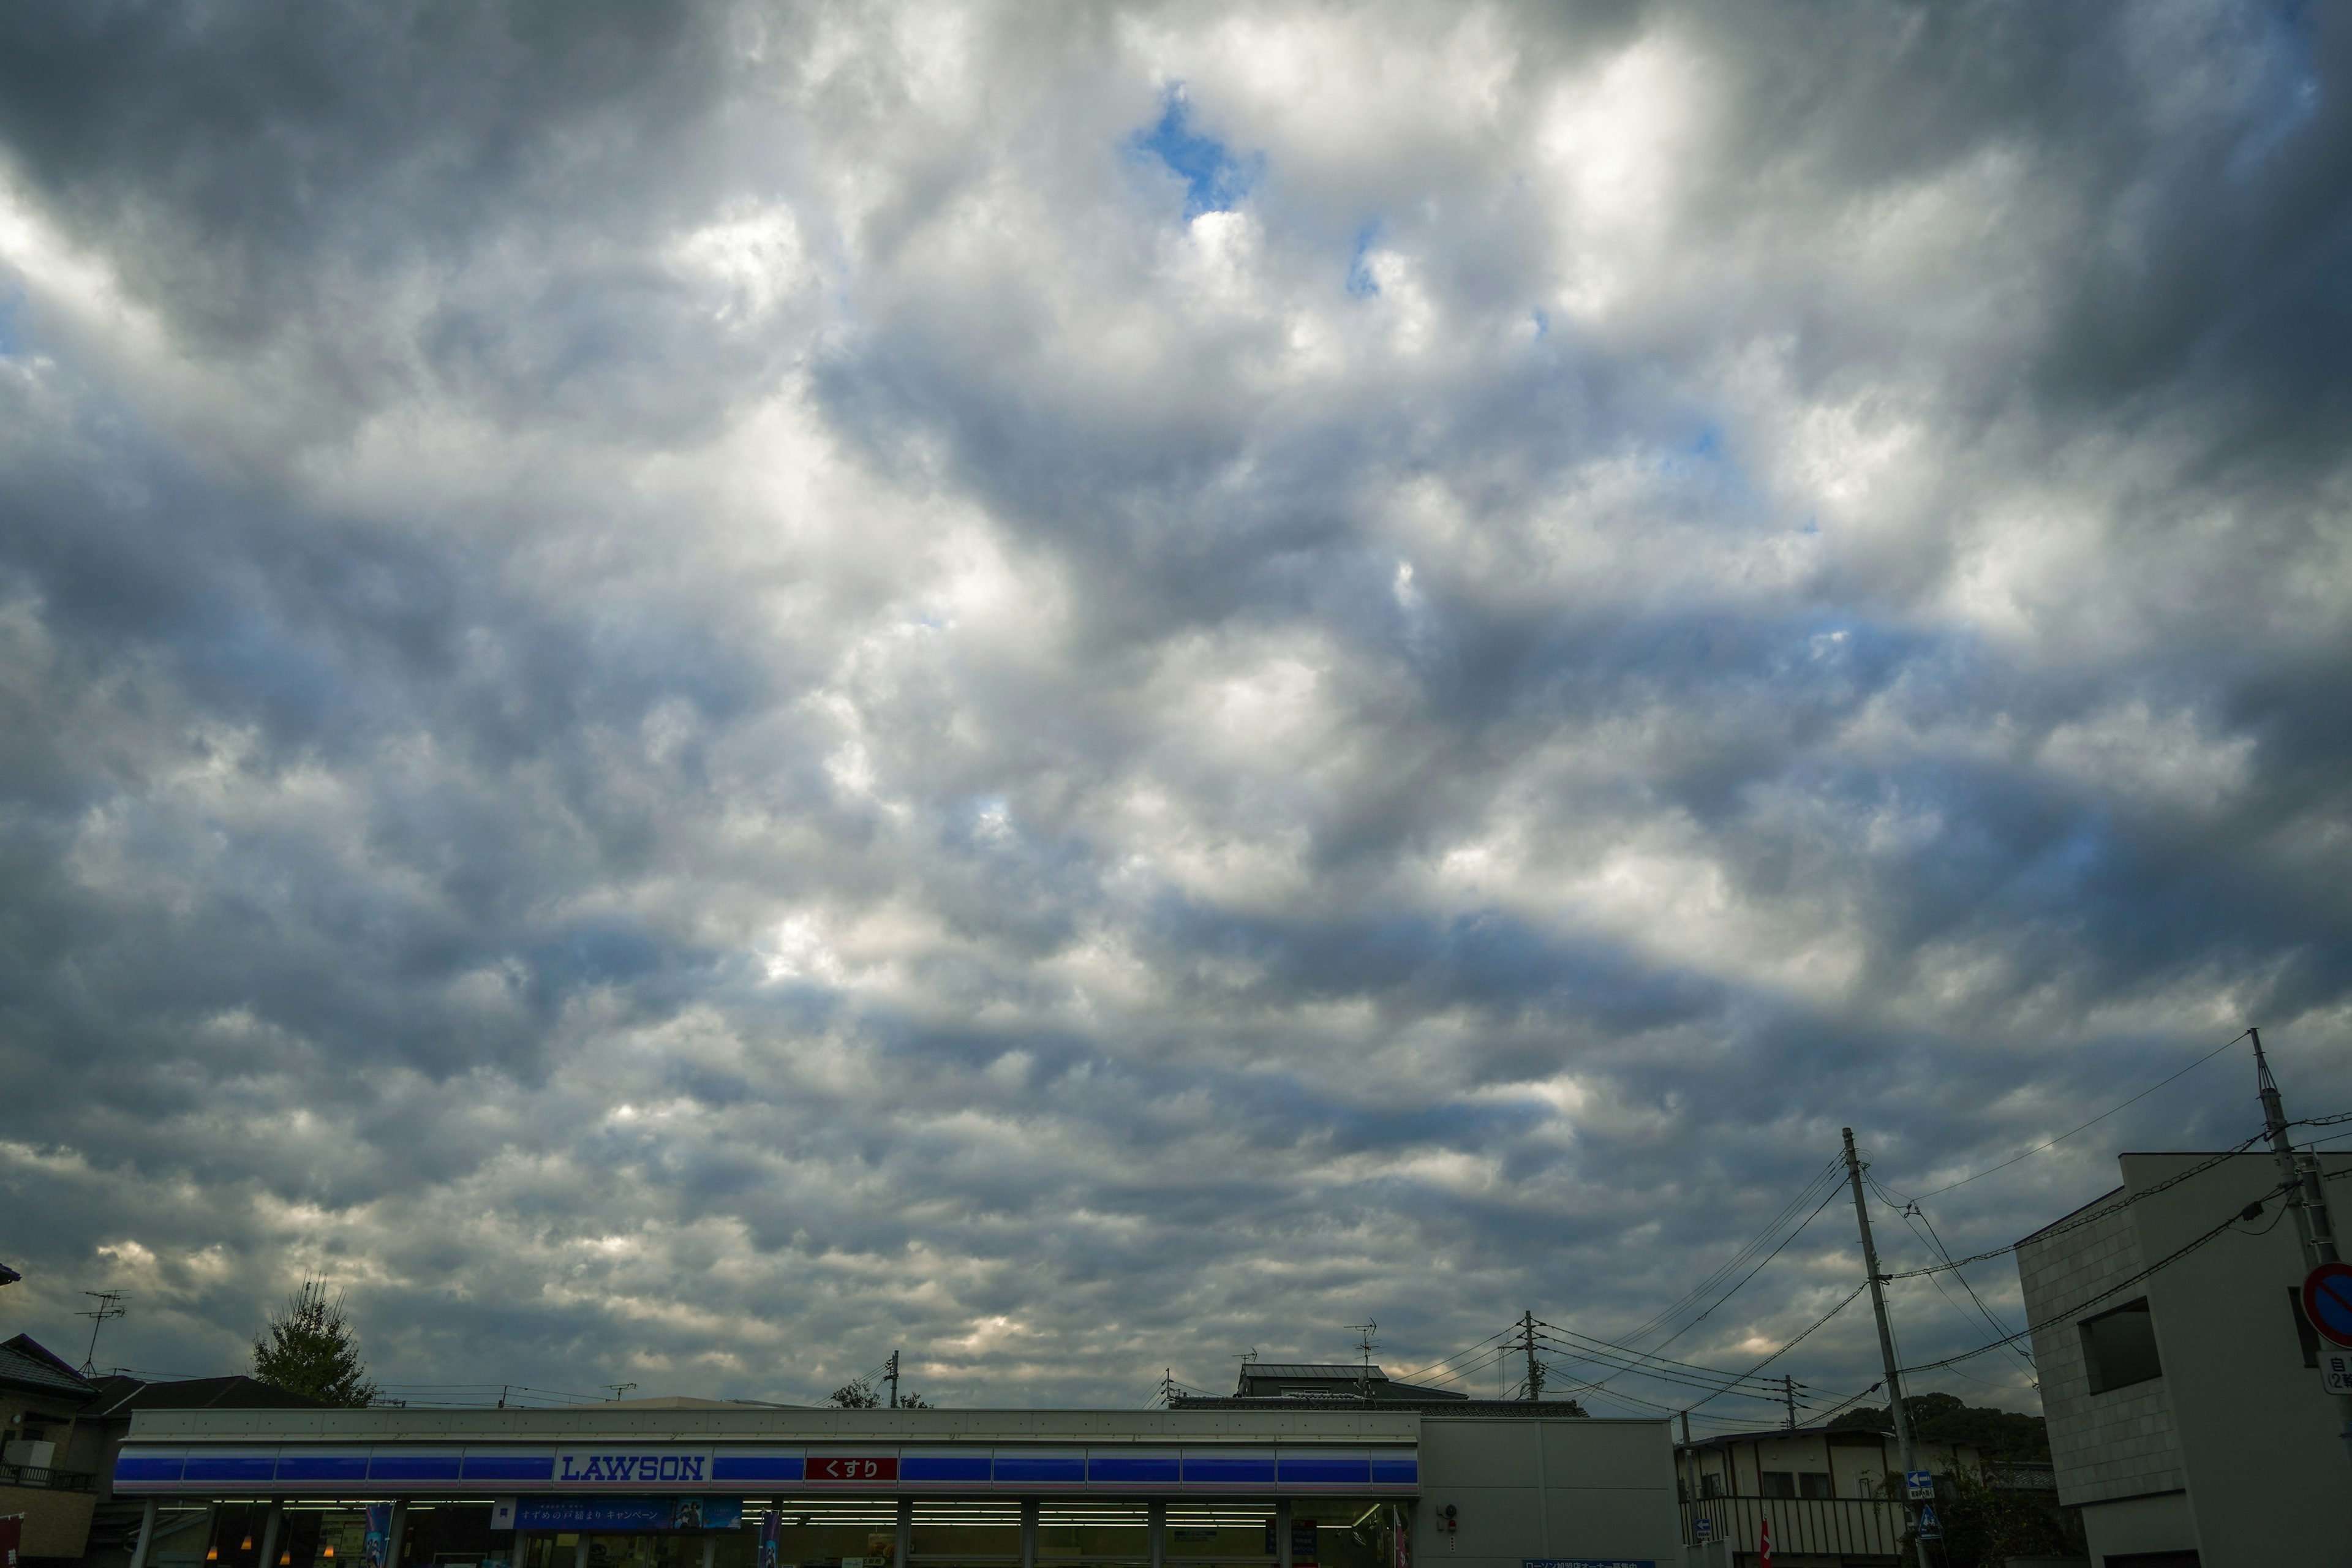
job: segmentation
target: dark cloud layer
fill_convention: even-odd
[[[110,1357],[171,1371],[227,1366],[267,1301],[310,1270],[344,1285],[386,1378],[813,1397],[900,1344],[945,1401],[1141,1400],[1162,1371],[1213,1387],[1240,1351],[1330,1355],[1368,1315],[1400,1366],[1465,1345],[1526,1307],[1601,1333],[1633,1331],[1765,1225],[1856,1128],[1890,1187],[1923,1192],[2060,1133],[2259,1020],[2302,1110],[2352,1097],[2347,788],[2347,30],[2324,8],[2179,3],[2116,10],[1849,6],[47,6],[0,25],[0,1054],[17,1107],[0,1145],[18,1321],[63,1344],[84,1288],[132,1292]],[[2059,1148],[1927,1205],[1953,1248],[1999,1245],[2102,1189],[2116,1147],[2234,1142],[2253,1117],[2245,1064],[2227,1058]],[[1835,1210],[1674,1353],[1739,1365],[1843,1296],[1858,1268]],[[1864,1321],[1809,1339],[1798,1372],[1825,1390],[1875,1378]],[[1898,1300],[1908,1352],[1950,1354],[1984,1332],[1918,1284]],[[1961,1393],[2030,1403],[2025,1371],[1992,1357],[1951,1374]]]

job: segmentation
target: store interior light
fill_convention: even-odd
[[[216,1545],[208,1548],[205,1559],[206,1563],[216,1563],[218,1560],[218,1550]]]
[[[239,1548],[240,1552],[252,1551],[254,1543],[252,1537],[248,1531],[242,1541]]]
[[[324,1559],[331,1562],[334,1560],[336,1554],[334,1546],[330,1542],[323,1548],[323,1555]]]

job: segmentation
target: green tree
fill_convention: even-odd
[[[1987,1460],[2049,1461],[2050,1452],[2044,1418],[1986,1406],[1971,1406],[1948,1393],[1934,1392],[1906,1396],[1906,1406],[1915,1436],[1924,1441],[1973,1445]],[[1864,1406],[1843,1413],[1831,1420],[1831,1427],[1891,1432],[1892,1423],[1887,1406]]]
[[[340,1295],[329,1298],[324,1282],[307,1279],[280,1311],[273,1313],[264,1334],[253,1345],[253,1375],[261,1382],[331,1406],[361,1408],[372,1404],[379,1390],[369,1379]]]
[[[869,1409],[882,1406],[885,1397],[870,1380],[861,1376],[827,1395],[828,1403],[838,1407],[851,1409]],[[926,1409],[935,1407],[919,1394],[908,1392],[900,1394],[898,1404],[900,1408]]]
[[[2054,1491],[2004,1487],[1994,1470],[1963,1467],[1938,1479],[1937,1509],[1943,1531],[1940,1556],[1954,1568],[2000,1568],[2015,1556],[2080,1556],[2085,1550],[2080,1521],[2060,1510]],[[1916,1553],[1907,1536],[1903,1549],[1906,1559]]]

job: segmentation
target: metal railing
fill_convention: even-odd
[[[88,1491],[93,1489],[95,1478],[92,1473],[73,1471],[44,1467],[34,1467],[0,1463],[0,1485],[71,1491]]]
[[[1703,1499],[1680,1504],[1683,1542],[1696,1544],[1696,1521],[1706,1518],[1711,1526],[1709,1539],[1730,1542],[1735,1550],[1754,1551],[1764,1519],[1770,1519],[1775,1553],[1894,1555],[1899,1552],[1906,1527],[1904,1506],[1891,1500],[1742,1497]]]

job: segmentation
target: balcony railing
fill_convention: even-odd
[[[1763,1520],[1770,1519],[1775,1553],[1838,1554],[1893,1556],[1899,1552],[1906,1525],[1902,1503],[1892,1500],[1853,1499],[1801,1499],[1721,1496],[1680,1504],[1683,1542],[1688,1545],[1700,1540],[1695,1522],[1703,1518],[1712,1525],[1708,1539],[1728,1542],[1737,1551],[1755,1551]]]
[[[50,1468],[0,1464],[0,1486],[15,1486],[33,1489],[71,1491],[88,1491],[93,1489],[95,1478],[92,1473],[66,1470]]]

